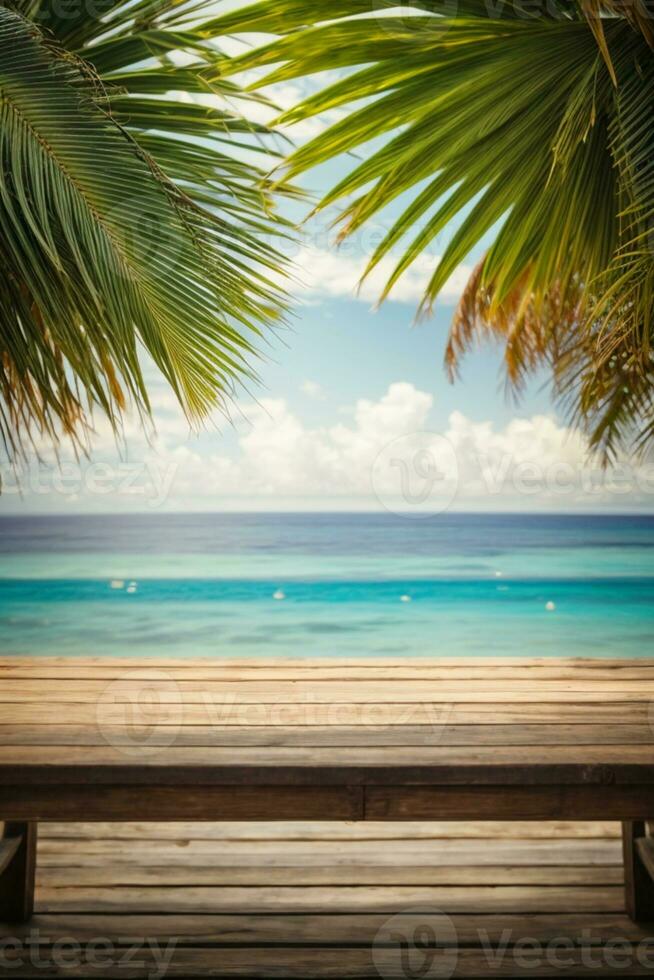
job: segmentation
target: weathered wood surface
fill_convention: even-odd
[[[82,809],[89,820],[154,819],[254,820],[304,818],[395,820],[420,819],[647,819],[654,811],[654,660],[441,659],[393,661],[183,661],[1,657],[0,662],[0,817],[19,820],[73,819]]]
[[[28,925],[0,924],[0,936],[13,940],[3,951],[0,975],[21,978],[48,976],[124,978],[158,976],[193,978],[343,978],[406,980],[408,976],[471,978],[502,977],[651,976],[654,962],[654,925],[635,924],[625,915],[620,826],[613,822],[585,823],[354,823],[326,822],[45,824],[40,837],[35,916]],[[40,966],[33,966],[22,940],[37,948]],[[212,884],[200,879],[216,874]]]

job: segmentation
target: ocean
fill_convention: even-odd
[[[446,514],[419,520],[386,514],[256,514],[0,517],[0,649],[7,654],[29,655],[250,657],[581,656],[639,657],[654,655],[654,517]]]

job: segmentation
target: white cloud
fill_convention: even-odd
[[[517,509],[612,507],[654,503],[654,470],[624,465],[618,472],[605,474],[589,452],[585,437],[545,415],[514,419],[502,428],[453,411],[441,433],[430,422],[434,398],[406,382],[396,382],[377,400],[361,398],[350,412],[348,422],[308,428],[283,399],[270,398],[243,407],[243,418],[236,427],[236,450],[228,455],[224,443],[205,436],[201,441],[188,441],[188,427],[168,395],[157,396],[158,434],[152,446],[147,444],[137,428],[130,428],[130,460],[143,460],[149,478],[155,474],[166,488],[165,506],[180,508],[199,506],[219,509],[225,500],[256,500],[261,507],[275,508],[281,499],[292,502],[321,501],[320,506],[358,505],[403,510],[438,510],[441,499],[458,508]],[[110,440],[101,433],[93,455],[110,457]]]
[[[312,399],[321,401],[325,399],[325,394],[321,384],[311,380],[305,380],[301,386],[301,391],[310,398]]]
[[[233,451],[228,452],[225,441],[210,435],[189,441],[188,427],[171,395],[160,393],[155,398],[158,426],[157,438],[149,445],[135,424],[128,425],[129,459],[138,486],[144,486],[140,498],[121,489],[98,466],[123,476],[108,430],[99,432],[93,454],[92,479],[76,480],[69,472],[65,502],[60,481],[55,488],[60,497],[47,498],[40,482],[38,508],[75,504],[89,507],[154,506],[172,509],[274,508],[380,508],[416,513],[451,506],[460,509],[513,510],[623,508],[636,505],[650,508],[654,502],[654,468],[628,466],[627,461],[616,471],[604,473],[590,454],[585,438],[546,415],[515,419],[502,427],[453,412],[440,433],[430,420],[434,397],[406,382],[395,382],[378,400],[360,399],[349,412],[347,421],[319,427],[308,427],[281,397],[241,406],[243,416],[236,426]]]
[[[374,506],[396,506],[402,495],[399,470],[405,465],[411,490],[409,503],[412,507],[433,462],[448,486],[456,486],[455,506],[524,509],[550,507],[563,509],[589,505],[618,507],[637,502],[651,504],[654,500],[654,471],[630,467],[626,462],[618,472],[605,474],[589,452],[586,438],[545,415],[514,419],[503,428],[453,412],[441,433],[430,422],[434,397],[406,382],[396,382],[378,400],[360,399],[351,411],[349,421],[316,428],[307,428],[283,399],[269,399],[243,409],[247,422],[240,423],[237,450],[231,458],[219,452],[207,455],[180,445],[166,452],[179,464],[171,493],[179,500],[200,496],[209,504],[220,506],[220,497],[256,498],[273,507],[277,499],[320,499],[338,507],[338,500],[355,500]],[[389,455],[393,464],[379,482],[379,462]],[[433,499],[425,500],[425,510],[433,506]]]
[[[398,261],[398,255],[386,255],[367,278],[361,283],[362,276],[370,259],[370,254],[358,255],[346,251],[332,250],[306,245],[294,259],[301,290],[309,297],[353,297],[372,305],[378,300]],[[416,304],[420,301],[439,260],[437,256],[423,255],[411,266],[398,281],[388,298],[392,301]],[[460,265],[446,283],[440,295],[442,301],[450,303],[457,302],[472,271],[472,266]]]

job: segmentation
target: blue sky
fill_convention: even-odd
[[[48,448],[20,474],[21,497],[15,476],[5,464],[0,512],[65,511],[276,509],[377,509],[431,511],[447,506],[475,510],[599,510],[650,509],[654,496],[654,473],[626,461],[613,483],[588,456],[586,440],[566,427],[550,399],[544,377],[534,379],[518,406],[506,397],[500,374],[501,352],[488,346],[467,357],[461,381],[452,387],[444,376],[443,357],[449,323],[458,294],[484,243],[452,279],[433,318],[416,325],[414,319],[423,284],[454,226],[435,244],[424,261],[401,281],[392,297],[378,310],[373,305],[384,276],[377,276],[358,298],[354,288],[373,241],[406,202],[406,197],[355,241],[337,251],[327,226],[330,215],[307,224],[295,254],[300,285],[291,326],[271,339],[258,368],[262,385],[238,394],[230,422],[217,417],[202,434],[190,433],[172,395],[148,366],[157,430],[146,439],[135,419],[127,420],[124,445],[118,450],[106,424],[99,418],[89,460],[78,463],[64,453],[59,466]],[[318,197],[354,163],[348,158],[312,173],[302,183]],[[273,93],[279,103],[289,107],[303,94],[302,86],[285,84]],[[302,124],[292,135],[300,143],[331,120]],[[421,492],[432,470],[439,473],[433,494]],[[407,497],[397,482],[404,466],[411,491]]]

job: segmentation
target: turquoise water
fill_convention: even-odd
[[[285,515],[177,515],[0,519],[0,648],[5,652],[30,655],[287,656],[652,656],[654,652],[654,517],[500,515],[443,515],[421,521],[383,515]]]

